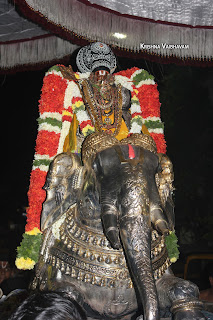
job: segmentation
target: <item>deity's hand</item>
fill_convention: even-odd
[[[168,221],[166,216],[164,213],[163,209],[158,205],[151,205],[150,208],[150,213],[151,221],[155,229],[160,232],[160,233],[164,235],[168,235],[169,234],[169,230]]]

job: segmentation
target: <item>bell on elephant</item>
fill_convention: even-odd
[[[174,320],[185,319],[203,320],[202,305],[198,300],[198,289],[194,284],[175,277],[169,267],[178,255],[174,230],[174,205],[172,200],[173,188],[173,170],[172,163],[166,155],[166,147],[160,115],[159,95],[153,78],[147,71],[136,68],[113,73],[116,67],[116,59],[111,49],[105,44],[98,42],[80,49],[77,58],[77,64],[81,72],[74,73],[71,67],[59,66],[54,67],[46,74],[40,102],[40,127],[29,195],[30,209],[41,204],[33,191],[37,175],[47,169],[45,160],[52,160],[45,185],[47,195],[41,216],[41,226],[43,237],[35,278],[32,284],[33,289],[60,291],[66,292],[83,307],[89,319],[133,319],[139,311],[146,320],[160,320],[160,310],[171,309],[174,315]],[[28,215],[28,224],[32,228],[37,220]],[[54,147],[50,142],[55,141]],[[47,149],[48,155],[43,154]]]

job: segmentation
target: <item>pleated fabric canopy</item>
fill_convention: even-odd
[[[213,0],[154,0],[36,0],[18,0],[14,1],[0,0],[0,66],[3,70],[12,68],[37,66],[43,64],[52,64],[69,56],[80,46],[96,41],[100,41],[110,45],[117,55],[148,59],[162,63],[188,64],[206,66],[213,65]]]

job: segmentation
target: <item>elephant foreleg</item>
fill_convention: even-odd
[[[156,286],[159,298],[160,308],[164,309],[169,306],[171,311],[174,314],[173,319],[176,320],[205,320],[205,318],[201,311],[202,307],[202,303],[198,300],[199,292],[198,287],[194,283],[176,277],[171,273],[167,272],[156,282]]]

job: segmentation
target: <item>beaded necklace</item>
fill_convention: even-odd
[[[122,102],[121,85],[116,86],[106,82],[100,85],[92,82],[86,79],[82,81],[82,87],[84,96],[86,101],[85,105],[87,109],[90,116],[92,122],[97,132],[105,132],[112,135],[116,136],[120,130],[122,119]],[[109,116],[114,115],[114,120]],[[113,133],[112,129],[115,129]]]

